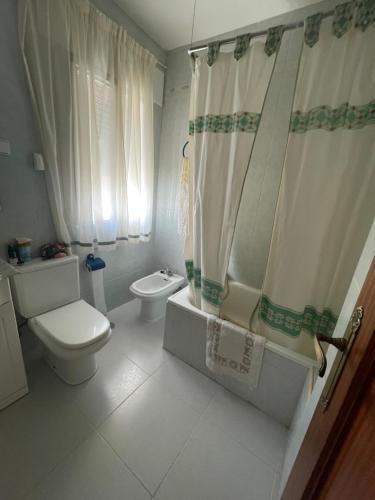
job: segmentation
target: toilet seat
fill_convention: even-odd
[[[24,265],[12,278],[12,286],[16,311],[28,320],[28,327],[40,341],[40,346],[43,351],[43,358],[60,378],[70,385],[80,384],[94,375],[98,367],[97,354],[111,338],[111,327],[107,318],[80,298],[79,273],[79,263],[77,255],[48,260],[36,259]]]
[[[107,318],[102,314],[83,300],[79,300],[35,317],[29,320],[30,326],[35,333],[48,344],[53,344],[64,350],[71,350],[86,349],[93,344],[95,344],[107,338],[110,332],[110,324]]]

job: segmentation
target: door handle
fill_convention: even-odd
[[[319,371],[319,376],[324,377],[326,371],[327,365],[327,361],[325,353],[322,347],[321,342],[325,342],[337,348],[341,352],[345,352],[348,345],[348,340],[344,337],[331,337],[321,334],[317,334],[316,338],[321,352],[322,362]]]
[[[352,315],[345,332],[344,337],[338,338],[333,338],[322,335],[317,335],[318,342],[322,353],[322,364],[319,371],[319,376],[324,376],[327,366],[327,362],[325,354],[320,343],[321,342],[327,342],[334,346],[342,353],[341,356],[336,356],[323,391],[321,399],[321,403],[324,412],[327,408],[334,392],[337,383],[351,349],[353,343],[361,325],[364,314],[364,310],[363,306],[357,306]]]

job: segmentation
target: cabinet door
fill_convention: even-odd
[[[23,360],[20,343],[12,302],[8,302],[0,306],[0,409],[6,406],[22,395],[27,392],[27,383],[25,373]]]

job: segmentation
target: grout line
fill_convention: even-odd
[[[181,401],[191,408],[194,412],[198,414],[198,418],[196,423],[194,424],[191,432],[182,446],[180,450],[166,472],[163,476],[154,493],[151,492],[145,485],[141,479],[131,468],[131,467],[116,451],[112,446],[101,433],[99,429],[110,416],[110,414],[98,427],[95,431],[100,435],[111,448],[114,452],[130,471],[150,494],[153,499],[169,471],[173,466],[180,455],[185,448],[192,435],[192,434],[196,427],[200,422],[206,410],[210,404],[216,393],[216,391],[211,397],[206,407],[202,413],[199,412],[184,400],[176,396],[175,393],[166,388],[162,383],[157,380],[152,380],[155,382],[161,387],[165,389],[170,396],[174,399]],[[139,386],[131,393],[133,394],[148,381],[152,378],[153,375],[149,375],[149,377]],[[119,406],[120,406],[129,398],[127,398]],[[118,409],[117,407],[111,414]]]
[[[205,379],[210,381],[217,386],[210,397],[208,402],[203,409],[200,410],[195,407],[188,398],[181,396],[179,392],[175,391],[164,385],[161,381],[155,378],[152,379],[172,396],[179,401],[184,403],[188,406],[194,411],[200,415],[204,413],[221,386],[217,382],[184,361],[174,354],[166,351],[171,356],[179,363],[183,365],[181,369],[189,374],[189,370],[191,370],[200,377],[204,377]],[[167,359],[160,366],[158,370],[156,370],[152,376],[154,376],[159,369],[165,364],[168,363],[169,359]]]
[[[202,412],[196,409],[189,401],[162,384],[154,375],[169,360],[164,360],[157,369],[152,372],[149,376],[132,394],[137,390],[145,383],[151,379],[165,390],[174,398],[188,405],[191,409],[200,414],[199,418],[193,427],[192,431],[179,452],[161,480],[154,494],[156,495],[169,472],[189,442],[195,429],[202,421],[210,405],[219,391],[215,390],[205,408]],[[252,455],[261,462],[272,470],[275,474],[280,472],[281,464],[279,465],[272,464],[264,458],[260,456],[251,449],[243,444],[242,442],[235,438],[219,425],[213,424],[224,433],[229,438],[241,446],[244,450]],[[207,379],[212,380],[204,374],[195,368],[187,364],[188,367]],[[143,371],[145,370],[134,361],[126,355],[123,354],[125,356],[132,362],[138,366]],[[246,403],[261,413],[265,414],[249,402]],[[182,363],[185,362],[173,354],[171,355]],[[222,386],[215,380],[213,381],[220,387]],[[119,406],[125,402],[128,398],[126,398]]]
[[[127,354],[121,353],[122,355],[126,357],[140,369],[146,374],[150,376],[154,375],[167,360],[162,361],[160,365],[154,370],[151,372],[146,371],[146,370],[135,361],[128,356]]]
[[[146,376],[145,380],[138,386],[136,387],[117,405],[101,420],[97,423],[93,423],[90,418],[90,416],[85,413],[81,408],[79,404],[78,397],[80,395],[74,394],[72,396],[72,404],[74,404],[76,408],[79,412],[88,422],[94,431],[96,431],[120,406],[130,397],[150,378],[148,374],[142,370],[141,370]],[[120,354],[125,357],[127,356]]]
[[[155,498],[161,486],[167,477],[169,473],[176,463],[179,458],[182,454],[190,442],[194,432],[196,428],[200,425],[207,410],[215,396],[215,392],[210,399],[209,403],[200,415],[193,427],[190,433],[180,450],[164,475],[161,480],[154,493],[153,499],[154,498]]]
[[[95,426],[94,425],[94,430],[98,432],[99,432],[98,429],[111,417],[113,413],[117,410],[132,396],[151,378],[151,375],[148,375],[144,381],[126,396],[124,400],[123,400],[114,408],[111,411],[106,417]]]
[[[139,476],[132,470],[130,466],[118,453],[113,447],[110,442],[108,442],[106,438],[97,430],[96,432],[105,442],[111,449],[113,452],[119,459],[124,465],[126,468],[136,479],[144,488],[150,495],[151,498],[153,498],[153,494],[143,482]]]
[[[76,404],[74,400],[73,401],[67,400],[65,401],[59,401],[59,405],[69,406],[75,409],[83,418],[89,429],[89,433],[84,437],[80,439],[74,446],[61,457],[44,473],[42,475],[35,483],[21,498],[25,499],[37,489],[47,478],[58,467],[66,461],[71,454],[75,452],[75,450],[85,442],[96,432],[94,427],[88,418],[81,410]],[[58,376],[48,367],[49,371],[48,376],[51,375],[56,378]],[[46,363],[42,357],[38,362]]]
[[[202,376],[209,380],[212,380],[218,386],[211,397],[204,410],[200,412],[192,406],[190,402],[166,387],[159,381],[155,379],[154,380],[178,400],[182,401],[195,411],[201,415],[200,419],[204,416],[212,402],[219,392],[220,388],[249,405],[250,407],[280,426],[285,433],[288,430],[284,426],[251,403],[251,402],[244,400],[224,387],[214,379],[212,379],[195,368],[189,365],[179,358],[172,354],[177,360],[183,363]],[[279,465],[275,465],[274,463],[270,463],[267,459],[258,455],[254,450],[246,446],[239,440],[230,434],[221,426],[215,422],[213,425],[220,430],[230,439],[238,444],[246,451],[252,455],[268,467],[271,468],[274,473],[280,473],[282,466],[282,459]],[[285,456],[285,450],[284,448],[283,456]]]
[[[224,434],[228,438],[240,445],[246,452],[251,454],[265,465],[271,469],[276,474],[281,472],[282,464],[281,460],[280,465],[276,466],[267,461],[266,459],[260,456],[252,449],[246,446],[239,440],[235,437],[228,433],[224,427],[216,423],[212,424]],[[218,392],[217,390],[213,395],[205,409],[202,413],[202,418],[207,411],[208,413],[208,409],[214,399],[217,396]],[[252,404],[251,402],[245,401],[248,405],[259,412],[264,413]],[[228,389],[224,388],[219,383],[219,387],[232,394]],[[285,450],[284,448],[283,457],[285,456]],[[239,396],[235,395],[236,396],[239,398]]]
[[[147,372],[127,355],[122,352],[120,354],[136,366],[147,377],[136,387],[101,421],[97,424],[92,424],[89,417],[82,411],[76,399],[72,397],[72,401],[67,399],[66,404],[72,405],[83,418],[87,421],[88,435],[83,438],[56,462],[30,489],[22,498],[25,498],[40,487],[50,474],[65,462],[81,446],[94,435],[98,436],[106,443],[128,471],[133,475],[143,488],[147,491],[151,498],[155,498],[162,485],[170,472],[191,441],[193,435],[196,430],[205,420],[207,413],[213,402],[219,393],[221,386],[218,382],[214,381],[218,386],[208,399],[208,403],[202,411],[197,410],[186,400],[164,385],[154,377],[155,373],[165,364],[169,361],[166,358],[151,374]],[[153,493],[149,489],[120,455],[116,451],[100,432],[99,429],[112,415],[121,406],[145,384],[151,379],[151,378],[175,399],[183,402],[197,413],[198,417],[189,434]],[[238,444],[249,453],[255,457],[273,470],[274,474],[274,478],[271,495],[272,500],[277,480],[280,473],[280,468],[277,469],[229,434],[223,427],[214,423],[213,425],[221,431],[230,439]],[[195,368],[185,364],[200,375],[210,380],[210,378]],[[247,402],[250,406],[263,413],[252,404]]]
[[[281,473],[282,463],[278,466],[269,462],[265,458],[258,455],[254,450],[249,448],[249,447],[244,445],[240,440],[233,436],[229,433],[220,425],[215,422],[210,424],[218,429],[229,439],[233,441],[239,445],[243,449],[248,453],[252,455],[265,465],[271,469],[276,474]],[[285,450],[283,455],[285,457]]]
[[[89,422],[89,425],[92,429],[90,433],[82,439],[72,448],[65,454],[40,478],[22,498],[25,499],[31,494],[36,491],[38,487],[42,485],[49,475],[51,474],[61,465],[82,445],[90,438],[96,433],[96,431]],[[84,414],[85,418],[87,421],[87,418]]]

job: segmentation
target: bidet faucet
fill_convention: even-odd
[[[163,274],[165,274],[171,277],[174,274],[172,270],[167,267],[160,270],[162,271],[159,271]]]

